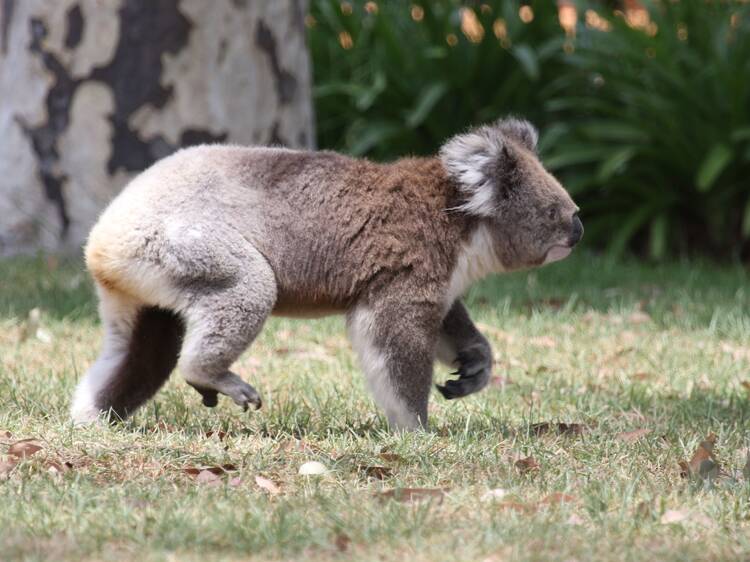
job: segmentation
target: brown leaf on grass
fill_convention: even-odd
[[[530,340],[531,344],[536,346],[549,348],[551,349],[556,347],[557,343],[555,339],[549,336],[538,336],[540,337],[535,337]]]
[[[514,464],[515,466],[521,474],[527,474],[538,471],[540,467],[539,463],[531,456],[525,458],[517,460]]]
[[[0,480],[7,478],[9,474],[13,471],[17,464],[17,462],[11,461],[0,461]]]
[[[703,478],[714,478],[719,475],[719,465],[713,451],[717,438],[715,434],[711,433],[698,446],[690,461],[680,461],[679,464],[681,470],[680,475],[684,478],[694,478],[698,477]]]
[[[631,374],[630,377],[633,380],[641,381],[648,380],[654,378],[654,375],[650,373],[644,372],[638,372]]]
[[[711,527],[715,524],[709,517],[702,513],[691,511],[687,509],[681,509],[677,510],[666,510],[660,519],[660,523],[664,525],[670,524],[695,523],[705,527]]]
[[[536,504],[528,504],[519,502],[511,501],[503,501],[495,504],[498,508],[503,509],[515,511],[520,513],[529,514],[536,512],[538,508]]]
[[[21,458],[29,457],[44,449],[41,444],[37,439],[30,438],[18,441],[10,445],[8,452],[9,455]]]
[[[350,537],[343,532],[339,532],[334,538],[334,544],[339,552],[344,552],[348,551],[351,541]]]
[[[743,381],[742,380],[741,385],[746,391],[750,392],[750,381]]]
[[[381,491],[378,496],[383,500],[391,499],[397,501],[405,503],[410,503],[427,500],[435,500],[439,503],[441,503],[446,493],[446,489],[436,488],[395,488]]]
[[[641,519],[649,519],[653,517],[653,506],[650,502],[644,501],[640,501],[637,505],[634,512],[635,517]]]
[[[218,430],[220,431],[208,430],[205,434],[206,437],[209,438],[216,436],[220,442],[221,441],[222,441],[226,438],[227,434],[225,431]]]
[[[289,439],[282,442],[277,446],[276,451],[277,454],[295,452],[312,453],[321,452],[320,448],[310,444],[306,441],[301,439]]]
[[[73,469],[74,465],[70,462],[66,461],[59,462],[52,460],[47,462],[48,472],[55,474],[61,474],[69,471]]]
[[[380,458],[388,462],[402,462],[403,458],[399,455],[395,453],[389,452],[381,452],[379,455]]]
[[[197,467],[189,467],[181,469],[186,473],[191,476],[195,477],[199,476],[202,472],[207,472],[217,476],[220,476],[228,472],[234,471],[238,470],[235,464],[225,464],[219,466]]]
[[[201,470],[195,478],[195,481],[203,485],[211,486],[215,486],[221,484],[221,477],[215,473],[208,470]]]
[[[376,479],[383,480],[392,476],[392,469],[388,467],[384,466],[359,466],[360,470],[365,473],[367,477]]]
[[[555,506],[559,505],[563,503],[573,503],[579,501],[576,497],[571,495],[559,492],[555,492],[550,494],[544,498],[539,502],[539,505],[548,505]]]
[[[530,425],[530,428],[533,433],[537,435],[541,435],[552,432],[556,432],[562,435],[581,435],[589,429],[586,425],[577,423],[561,423],[541,422]]]
[[[255,478],[256,485],[265,490],[271,495],[277,495],[281,493],[280,487],[273,481],[269,479],[259,475],[258,474]]]
[[[179,427],[173,424],[170,424],[163,420],[159,420],[155,425],[151,427],[150,432],[153,433],[162,433],[160,432],[169,433],[175,433],[179,431]]]
[[[631,443],[639,440],[652,432],[652,429],[646,428],[642,428],[636,430],[625,432],[620,433],[616,435],[616,438],[627,443]]]

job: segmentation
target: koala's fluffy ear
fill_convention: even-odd
[[[496,127],[504,134],[520,143],[530,151],[535,152],[537,147],[538,139],[538,132],[534,126],[529,122],[525,120],[514,118],[508,118],[500,120],[496,123]]]
[[[501,196],[497,183],[502,170],[513,166],[515,157],[509,144],[509,140],[517,142],[531,150],[535,150],[537,135],[536,131],[528,122],[515,119],[500,120],[492,125],[483,126],[455,136],[445,143],[440,150],[440,157],[447,172],[458,184],[460,189],[467,195],[467,201],[459,208],[468,213],[480,216],[491,216],[495,214],[497,198]]]

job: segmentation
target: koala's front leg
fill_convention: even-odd
[[[427,409],[432,380],[434,353],[439,325],[439,309],[426,305],[412,305],[396,302],[375,302],[368,305],[358,305],[347,314],[347,326],[352,344],[357,352],[369,388],[378,404],[385,412],[390,425],[395,428],[410,430],[427,427]]]
[[[446,364],[457,368],[456,374],[458,378],[447,381],[443,387],[438,384],[437,388],[446,399],[453,399],[463,397],[483,389],[488,383],[491,376],[493,360],[492,351],[488,341],[478,330],[472,321],[464,305],[458,299],[453,305],[443,320],[438,341],[437,356],[440,361]]]

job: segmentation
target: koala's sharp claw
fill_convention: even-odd
[[[456,397],[446,384],[445,386],[437,385],[436,386],[437,389],[442,395],[446,400],[450,400],[456,398]]]

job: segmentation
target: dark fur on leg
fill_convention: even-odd
[[[148,307],[139,311],[132,333],[126,357],[109,382],[97,395],[97,405],[102,412],[109,413],[119,419],[124,419],[155,394],[166,381],[176,366],[185,331],[184,323],[176,313],[156,307]]]
[[[460,398],[479,391],[487,385],[491,377],[493,360],[491,347],[485,337],[481,334],[473,323],[465,307],[460,301],[456,301],[443,321],[441,329],[441,340],[450,347],[455,356],[450,362],[457,366],[457,371],[453,373],[459,377],[448,381],[444,386],[436,385],[440,393],[448,400]]]

